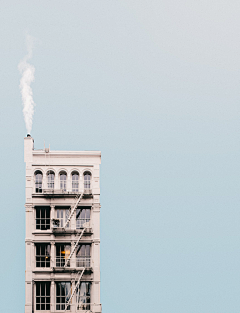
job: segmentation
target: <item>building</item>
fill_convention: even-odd
[[[50,151],[50,149],[34,150],[34,140],[29,134],[24,140],[24,160],[26,164],[26,246],[25,313],[42,312],[82,312],[87,313],[92,312],[101,313],[100,297],[100,202],[99,169],[102,154],[98,151]]]

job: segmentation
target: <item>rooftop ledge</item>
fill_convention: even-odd
[[[42,149],[40,150],[32,150],[33,155],[49,154],[52,155],[78,155],[95,156],[101,156],[101,151],[63,151],[53,150],[47,151]]]

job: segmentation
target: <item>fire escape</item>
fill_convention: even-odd
[[[80,302],[79,292],[77,292],[78,288],[80,287],[81,280],[86,269],[86,267],[80,267],[76,268],[68,267],[69,264],[70,266],[70,261],[74,254],[85,231],[90,228],[89,223],[85,222],[82,226],[82,229],[78,229],[80,230],[75,232],[78,237],[72,250],[69,256],[65,259],[65,263],[63,267],[63,272],[71,270],[70,271],[74,272],[76,271],[75,281],[76,283],[74,289],[70,288],[69,294],[65,297],[65,312],[69,310],[70,308],[73,297],[76,293],[77,291],[76,303],[76,311],[82,307],[80,306],[87,305],[87,303],[84,303]],[[70,222],[83,196],[83,193],[81,193],[76,195],[73,208],[71,207],[70,207],[67,215],[68,217],[63,227],[59,227],[60,223],[60,219],[52,219],[53,227],[53,232],[56,237],[57,233],[59,235],[67,232],[69,229]],[[85,310],[86,313],[90,313],[93,311],[89,310]]]

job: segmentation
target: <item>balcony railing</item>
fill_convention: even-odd
[[[69,231],[80,230],[84,228],[88,229],[91,228],[91,223],[89,218],[85,218],[81,219],[76,219],[76,226],[77,227],[73,228],[70,221],[66,227],[65,226],[65,231]],[[64,223],[61,219],[55,218],[53,219],[51,219],[51,226],[54,231],[59,231],[63,230]]]
[[[69,257],[64,258],[66,257],[56,257],[56,259],[55,266],[61,268],[59,267],[63,267],[67,264],[67,267],[70,267],[70,264],[71,260],[67,263],[67,258]]]
[[[69,299],[65,296],[63,296],[60,301],[58,300],[55,302],[50,302],[44,298],[42,299],[42,303],[37,303],[35,304],[35,308],[36,312],[40,312],[42,307],[43,311],[48,310],[50,313],[50,308],[53,307],[54,312],[56,311],[60,313],[65,311],[69,312],[90,313],[92,308],[97,307],[100,311],[101,307],[101,304],[91,303],[90,302],[90,296],[81,296],[79,300],[77,300],[75,304],[72,303],[68,304],[63,302],[64,299]]]
[[[38,188],[34,188],[35,194],[43,194],[50,195],[57,194],[55,195],[62,194],[64,195],[69,194],[74,194],[82,193],[86,195],[91,195],[92,193],[92,188],[85,188],[85,186],[83,191],[78,189],[79,188],[74,188],[70,191],[67,191],[66,188],[54,189],[56,188],[44,188],[46,189]]]
[[[76,219],[76,229],[86,228],[90,228],[91,227],[90,224],[90,218],[80,218]]]
[[[83,194],[86,195],[92,195],[92,189],[90,188],[85,188],[84,186],[84,190]]]
[[[91,267],[91,257],[86,257],[80,256],[78,257],[77,255],[76,260],[76,267],[82,267],[87,268]]]
[[[64,189],[52,189],[50,188],[46,189],[42,189],[38,188],[37,190],[36,188],[34,189],[35,193],[33,193],[33,197],[74,197],[78,194],[83,193],[83,191],[78,190],[74,189],[73,191],[67,191]]]
[[[79,311],[83,311],[90,310],[91,306],[90,301],[90,297],[88,296],[81,296],[79,297],[81,298],[77,299],[76,308],[77,312]]]
[[[58,268],[64,268],[65,266],[65,264],[67,264],[66,268],[90,268],[91,266],[91,257],[79,256],[78,256],[74,258],[71,258],[67,263],[68,257],[64,258],[65,257],[56,257],[55,260],[55,266]]]

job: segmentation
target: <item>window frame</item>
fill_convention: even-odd
[[[90,171],[85,171],[83,175],[84,177],[84,189],[88,189],[87,190],[91,189],[91,185],[92,175]]]
[[[34,177],[34,187],[35,193],[42,193],[43,181],[43,175],[42,171],[38,170],[36,172],[35,170]],[[41,175],[41,180],[40,178]]]
[[[47,183],[48,189],[54,189],[55,181],[55,175],[54,171],[50,170],[47,172]]]
[[[51,282],[47,281],[36,281],[35,284],[35,305],[36,311],[50,311],[51,307]],[[43,290],[45,294],[43,296],[42,294]],[[39,294],[38,296],[38,292],[39,290]],[[44,286],[44,288],[41,287]],[[47,287],[48,284],[48,289]],[[37,287],[40,286],[39,288]],[[48,296],[47,294],[48,291]],[[45,283],[45,287],[44,285]],[[39,298],[39,302],[38,300]]]
[[[89,223],[90,225],[91,215],[91,206],[78,206],[76,210],[76,229],[82,229],[84,223]],[[88,209],[89,211],[87,211]],[[89,212],[89,214],[87,213]]]
[[[78,172],[77,171],[73,171],[71,174],[72,190],[72,192],[79,192],[79,180],[80,176]],[[74,179],[74,177],[76,177],[77,175],[77,179]]]
[[[70,210],[69,209],[71,208],[67,207],[61,207],[57,206],[55,207],[56,213],[56,220],[57,218],[60,222],[58,227],[64,227],[65,223],[66,223],[68,218],[70,214]],[[71,222],[70,220],[66,226],[66,228],[70,228]]]
[[[71,243],[56,243],[55,246],[56,257],[56,261],[55,263],[56,267],[60,268],[65,266],[66,262],[68,259],[71,253]],[[67,265],[67,267],[70,267],[71,260],[70,260]],[[59,252],[59,256],[58,253],[58,248],[60,248]],[[68,248],[69,246],[69,250]]]
[[[91,244],[87,243],[79,244],[78,245],[76,248],[76,267],[91,267]],[[84,248],[81,252],[81,249],[83,246]],[[84,249],[84,253],[83,251]]]
[[[77,310],[84,310],[89,311],[91,308],[91,292],[92,286],[91,282],[85,281],[83,283],[83,280],[77,288],[76,291],[76,302]],[[83,294],[84,292],[83,288],[84,284],[86,289],[85,295],[81,295],[81,290]],[[85,300],[85,302],[81,301],[84,300]]]
[[[42,230],[47,231],[45,230],[50,230],[51,222],[51,208],[48,206],[35,206],[35,216],[36,224],[35,222],[36,230]],[[38,209],[39,211],[39,218],[38,215]],[[48,216],[47,212],[48,214],[49,212],[49,218]],[[44,212],[46,213],[43,213]]]
[[[56,281],[55,284],[55,301],[56,308],[55,306],[56,311],[65,311],[66,305],[66,304],[69,300],[71,296],[72,289],[72,285],[71,281]],[[62,289],[62,284],[65,284],[64,288],[65,294],[66,295],[62,295],[63,287]],[[66,294],[67,292],[66,288],[66,284],[68,284],[69,288],[68,294]],[[71,303],[70,303],[67,308],[66,310],[69,311],[71,307]],[[59,288],[58,289],[58,284],[61,284]],[[60,291],[60,293],[58,296],[58,291]],[[63,300],[63,299],[65,299],[64,303]],[[59,298],[59,303],[58,301]]]
[[[62,170],[59,174],[59,177],[60,189],[64,191],[65,193],[67,190],[67,172],[63,171]],[[61,179],[61,177],[64,177],[65,175],[65,179]]]
[[[36,268],[50,268],[51,266],[51,244],[49,243],[35,243],[35,264]],[[38,254],[38,247],[40,250],[40,254]],[[42,251],[44,251],[43,255],[42,252]],[[39,267],[38,264],[39,263],[40,266]],[[43,266],[40,265],[45,265]]]

